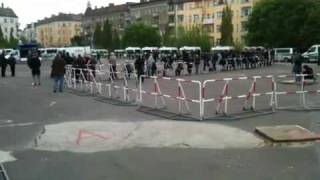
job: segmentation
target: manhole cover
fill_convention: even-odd
[[[274,142],[296,142],[313,141],[320,140],[320,135],[312,132],[300,126],[296,125],[284,125],[282,126],[278,126],[262,127],[258,127],[256,128],[256,132],[263,137]]]

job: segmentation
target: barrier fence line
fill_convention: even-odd
[[[97,70],[89,69],[75,68],[69,65],[66,68],[65,78],[67,87],[76,90],[86,92],[90,94],[98,93],[100,96],[106,93],[106,97],[119,99],[124,102],[135,102],[143,105],[144,101],[143,94],[147,94],[153,96],[153,109],[160,109],[167,106],[166,98],[178,102],[178,114],[191,113],[190,103],[196,103],[199,108],[199,114],[198,119],[203,120],[208,118],[205,112],[209,102],[216,103],[215,113],[229,116],[229,105],[233,100],[240,99],[244,99],[243,111],[251,110],[254,111],[260,111],[257,107],[257,97],[270,96],[270,101],[259,104],[266,105],[267,103],[271,110],[283,110],[299,108],[303,110],[315,110],[320,109],[320,103],[319,106],[311,104],[307,97],[308,94],[320,94],[320,89],[316,89],[308,90],[307,85],[311,76],[306,74],[288,75],[278,75],[243,77],[216,79],[211,79],[203,81],[189,80],[178,78],[149,76],[142,75],[138,80],[135,72],[129,72],[126,66],[118,65],[118,67],[123,67],[119,71],[115,71],[110,65],[102,65],[98,66]],[[245,81],[250,84],[246,93],[233,95],[230,94],[230,83],[234,81]],[[216,97],[209,97],[207,93],[210,89],[207,85],[218,82],[222,83],[223,87],[220,95]],[[287,97],[291,95],[299,95],[298,99],[300,103],[295,106],[282,106],[279,97]],[[159,84],[159,80],[164,81],[169,81],[174,82],[175,95],[166,94],[162,92],[163,87]],[[287,79],[292,78],[292,84],[298,84],[297,90],[281,90],[280,86],[283,83],[278,81]],[[199,93],[196,98],[190,98],[186,92],[184,86],[185,83],[194,84]],[[259,82],[265,80],[271,83],[269,88],[264,92],[260,92],[257,87]],[[152,92],[143,88],[143,81],[146,77],[152,79]],[[130,87],[128,81],[133,79],[137,82],[135,87]],[[312,75],[319,78],[320,73]],[[107,82],[102,81],[103,78],[107,78]],[[314,78],[312,83],[316,82]],[[122,98],[120,95],[122,90]]]
[[[178,114],[181,115],[185,114],[183,110],[186,109],[186,114],[190,114],[191,113],[190,108],[190,104],[188,103],[195,103],[199,104],[199,119],[201,119],[202,115],[201,116],[202,108],[202,100],[201,98],[202,86],[200,81],[189,80],[181,79],[177,79],[165,77],[159,77],[155,76],[147,77],[152,79],[153,83],[152,84],[153,88],[152,91],[145,90],[142,85],[142,80],[148,76],[142,76],[140,77],[139,88],[139,93],[140,105],[143,105],[143,94],[147,94],[153,96],[154,96],[153,107],[155,109],[163,108],[167,106],[166,100],[165,99],[167,98],[172,100],[176,100],[178,104]],[[172,81],[176,83],[176,96],[171,95],[162,93],[161,88],[159,84],[159,80]],[[196,99],[188,98],[185,91],[183,86],[182,83],[190,83],[197,84],[199,87],[199,94],[198,99]],[[161,105],[163,106],[159,106],[159,97],[160,99],[162,104]]]

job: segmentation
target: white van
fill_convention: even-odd
[[[293,48],[275,48],[274,51],[274,57],[275,61],[282,62],[291,62],[292,60],[293,54],[294,56],[295,49]]]
[[[230,46],[217,46],[212,48],[211,49],[212,53],[217,53],[226,51],[230,51],[234,50],[234,47]]]
[[[308,60],[310,62],[318,62],[319,55],[320,49],[320,45],[313,45],[308,51],[302,54],[302,56]]]

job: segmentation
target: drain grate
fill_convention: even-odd
[[[5,169],[3,164],[1,162],[0,165],[0,180],[10,180],[6,170]]]

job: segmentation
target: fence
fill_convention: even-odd
[[[320,74],[314,74],[312,78],[310,75],[300,74],[297,75],[283,75],[277,76],[278,81],[275,88],[276,89],[275,104],[276,109],[281,110],[303,110],[301,111],[310,110],[315,110],[320,109],[320,106],[315,103],[320,101],[316,95],[320,93],[320,88],[316,81],[316,77],[320,76]],[[292,106],[287,106],[284,104],[289,104]],[[291,89],[293,85],[295,88]],[[312,98],[308,97],[311,96]]]
[[[203,110],[204,110],[202,119],[209,119],[222,118],[235,119],[255,116],[260,115],[268,114],[273,112],[274,98],[274,84],[275,82],[272,76],[261,77],[263,76],[255,76],[253,77],[244,77],[232,78],[216,79],[208,80],[204,81],[203,86]],[[259,81],[264,84],[269,82],[269,87],[267,88],[264,86],[259,87]],[[257,101],[260,100],[259,106],[257,106]],[[221,94],[217,94],[220,90]]]
[[[65,78],[67,87],[82,92],[98,96],[97,100],[104,101],[117,101],[119,105],[129,104],[140,105],[138,110],[171,119],[196,119],[200,120],[217,119],[237,119],[251,117],[273,113],[277,110],[320,110],[320,96],[320,89],[319,85],[314,78],[309,75],[279,75],[243,77],[216,79],[210,79],[204,81],[165,77],[151,76],[153,77],[141,76],[138,82],[135,72],[129,71],[124,65],[117,65],[120,71],[114,71],[111,65],[98,66],[96,70],[73,68],[67,65]],[[319,77],[320,74],[314,74],[313,77]]]
[[[142,76],[140,79],[139,88],[139,98],[140,106],[139,110],[145,112],[152,114],[156,114],[169,119],[200,119],[202,115],[202,100],[201,89],[202,85],[200,81],[180,79],[153,76],[151,77]]]

